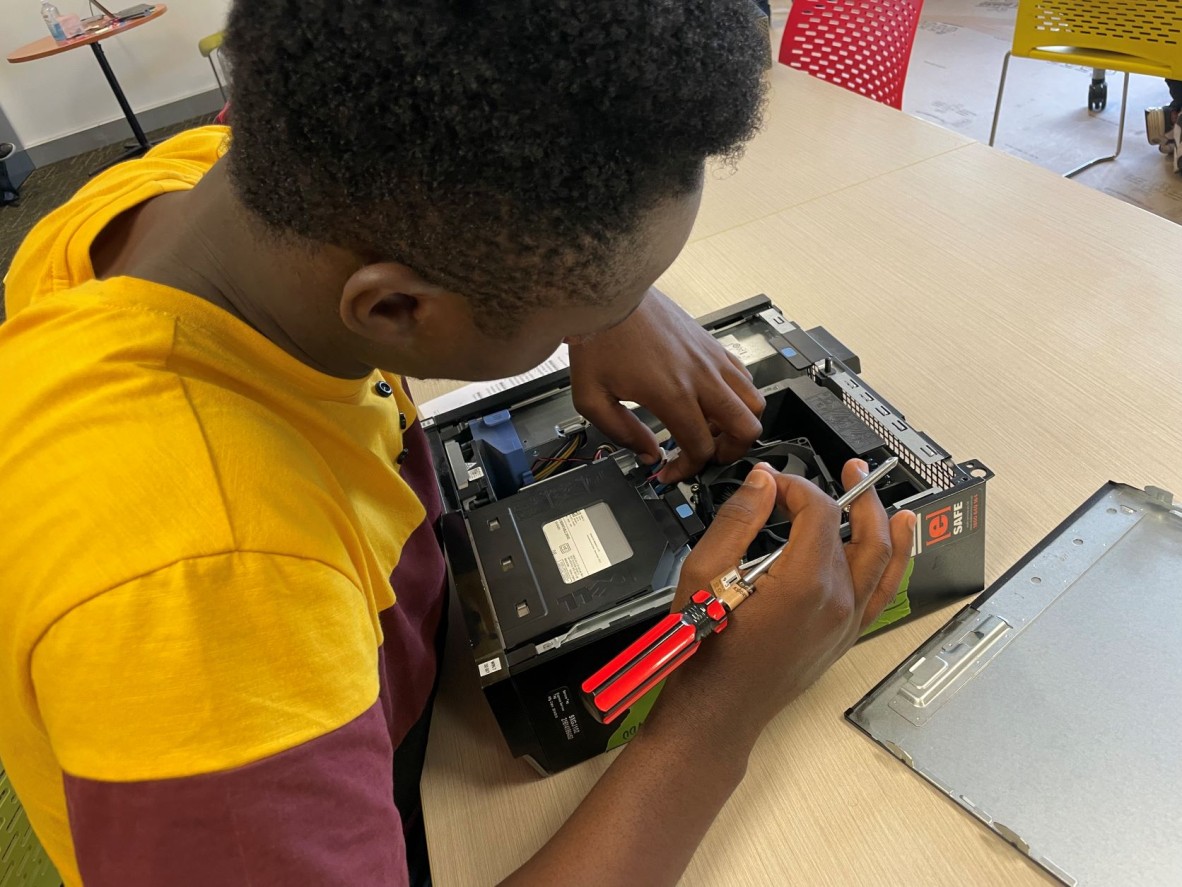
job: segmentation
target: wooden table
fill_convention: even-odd
[[[729,179],[711,179],[695,238],[659,284],[696,315],[765,291],[798,323],[824,325],[862,357],[865,378],[959,459],[979,458],[998,473],[989,486],[986,579],[992,581],[1107,479],[1182,492],[1182,383],[1178,379],[1182,316],[1177,265],[1163,258],[1182,255],[1182,228],[1056,175],[778,66],[766,128],[748,154],[753,163]],[[842,720],[842,713],[960,607],[961,603],[859,644],[769,726],[752,756],[747,778],[715,822],[683,878],[686,885],[1046,885],[1050,878]],[[422,786],[433,871],[439,887],[493,884],[526,859],[563,821],[611,761],[610,754],[545,780],[509,755],[480,693],[463,637],[452,633]],[[439,384],[420,387],[420,398],[438,393]]]
[[[151,146],[118,81],[107,60],[101,41],[134,29],[163,15],[169,7],[159,3],[146,16],[126,21],[113,23],[105,30],[80,36],[61,43],[48,36],[32,42],[10,53],[7,57],[9,63],[22,63],[48,57],[83,46],[90,46],[99,65],[135,137],[136,144],[115,159],[100,167],[95,173],[124,160],[140,156],[148,151]]]

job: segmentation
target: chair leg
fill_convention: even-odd
[[[1122,91],[1121,104],[1121,109],[1118,126],[1117,141],[1115,151],[1112,155],[1096,158],[1066,173],[1064,177],[1071,178],[1084,171],[1101,163],[1113,161],[1120,155],[1123,145],[1123,137],[1127,108],[1127,96],[1129,81],[1129,73],[1125,71]]]
[[[1002,102],[1009,64],[1013,52],[1006,51],[1000,77],[997,97],[990,135],[988,142],[989,146],[994,146],[1000,111]]]
[[[208,57],[210,64],[223,99],[223,104],[227,99],[225,89],[221,80],[221,78],[215,64],[211,53]]]

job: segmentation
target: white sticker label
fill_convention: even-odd
[[[502,667],[500,659],[496,658],[479,664],[478,669],[480,676],[487,676],[501,670]]]
[[[605,551],[586,508],[543,525],[543,532],[565,584],[571,584],[611,566],[612,562]]]
[[[758,335],[753,335],[740,339],[731,333],[718,340],[730,353],[736,357],[746,366],[754,363],[776,354],[776,349],[764,338]]]

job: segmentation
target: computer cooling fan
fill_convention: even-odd
[[[699,516],[707,526],[712,522],[717,511],[742,484],[757,463],[766,462],[780,472],[805,478],[831,495],[835,494],[837,487],[832,473],[804,438],[788,441],[761,442],[744,457],[727,465],[711,466],[698,476],[697,509]],[[788,515],[778,506],[748,551],[748,559],[768,554],[786,541],[789,526]]]

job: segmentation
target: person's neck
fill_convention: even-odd
[[[238,202],[228,182],[225,160],[221,160],[176,204],[156,228],[154,248],[125,273],[189,292],[229,312],[305,364],[321,372],[343,378],[361,378],[373,369],[348,355],[343,347],[340,321],[334,310],[342,278],[349,273],[350,257],[342,250],[321,247],[309,248],[281,242]]]

